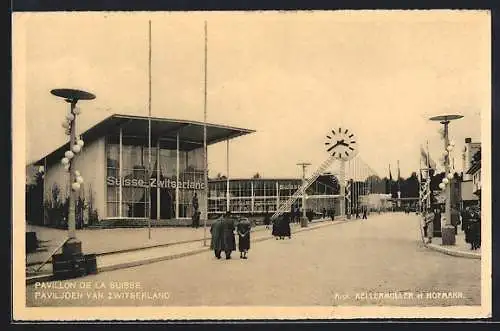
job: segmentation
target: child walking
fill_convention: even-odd
[[[237,227],[237,231],[239,239],[238,246],[240,253],[240,258],[245,259],[247,259],[247,255],[248,251],[250,248],[250,238],[251,224],[249,220],[247,219],[243,219],[238,223]]]

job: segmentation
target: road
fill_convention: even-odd
[[[419,223],[418,216],[395,213],[370,216],[368,220],[354,220],[295,234],[291,240],[269,240],[252,244],[248,260],[241,260],[235,251],[231,260],[217,260],[212,253],[204,253],[173,260],[103,273],[57,284],[77,288],[62,290],[42,289],[38,283],[27,287],[27,306],[149,306],[244,306],[251,305],[284,306],[381,305],[416,306],[480,305],[480,261],[450,256],[424,248],[420,241]],[[71,293],[64,299],[47,298],[50,292],[60,296],[64,292]],[[129,292],[139,293],[142,299],[131,299]],[[125,285],[139,287],[139,289],[116,289]],[[89,290],[77,290],[82,285],[90,286]],[[99,292],[103,294],[100,298],[94,295]]]

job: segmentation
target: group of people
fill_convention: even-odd
[[[358,219],[360,218],[360,210],[362,214],[361,218],[363,219],[367,219],[368,209],[366,206],[359,209],[355,209],[355,218]]]
[[[465,207],[460,214],[461,220],[454,216],[454,210],[452,210],[452,224],[457,232],[458,225],[461,224],[461,228],[465,234],[465,242],[471,245],[471,250],[475,250],[481,248],[481,219],[479,207]],[[440,226],[442,222],[441,219],[444,216],[440,207],[435,207],[425,213],[423,227],[424,235],[427,239],[427,243],[431,243],[434,235],[435,226]]]
[[[247,259],[247,255],[250,248],[250,243],[251,223],[248,219],[244,218],[237,221],[234,217],[231,217],[231,213],[227,211],[226,215],[216,220],[211,226],[210,232],[211,234],[211,243],[210,248],[214,251],[216,259],[221,259],[223,251],[227,260],[231,259],[231,253],[236,250],[235,229],[238,236],[238,248],[240,252],[240,258]]]
[[[475,250],[481,248],[481,221],[480,210],[476,207],[466,207],[462,212],[462,229],[465,234],[465,241],[471,245],[471,250]]]
[[[290,213],[284,213],[273,220],[272,230],[272,234],[276,239],[277,240],[282,240],[286,238],[284,237],[288,237],[290,240],[291,238],[291,230],[290,225],[291,221],[291,217]]]

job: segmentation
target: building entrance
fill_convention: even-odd
[[[175,198],[175,190],[162,188],[159,191],[160,200],[159,198],[160,207],[159,209],[160,215],[159,219],[171,219],[175,218],[175,204],[174,206]],[[158,207],[158,191],[155,187],[151,191],[151,219],[157,219]]]

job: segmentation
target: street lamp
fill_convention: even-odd
[[[307,219],[306,206],[306,188],[304,187],[306,180],[305,172],[307,167],[308,166],[312,164],[305,162],[301,162],[303,163],[297,163],[297,165],[302,167],[302,189],[303,187],[302,194],[302,204],[303,214],[302,216],[303,220],[301,223],[301,227],[307,227],[308,223],[306,219]]]
[[[69,173],[70,190],[69,199],[68,226],[68,239],[62,247],[63,255],[68,256],[75,254],[82,254],[81,242],[77,240],[76,235],[75,207],[76,199],[76,194],[83,182],[83,178],[78,171],[74,167],[74,161],[76,156],[81,150],[84,145],[83,139],[76,139],[76,119],[81,110],[75,106],[79,100],[90,100],[95,99],[95,95],[84,91],[72,89],[52,89],[51,94],[65,99],[70,105],[70,112],[66,115],[66,119],[62,124],[66,131],[66,134],[70,136],[70,147],[61,161],[65,168]]]
[[[463,116],[455,114],[456,115],[442,115],[431,117],[430,120],[439,122],[444,125],[444,156],[445,176],[439,186],[439,187],[445,191],[446,202],[445,207],[445,212],[446,222],[442,229],[442,245],[455,245],[455,229],[451,221],[451,201],[452,197],[451,180],[453,177],[450,170],[450,158],[449,154],[453,149],[453,144],[450,144],[449,139],[448,124],[449,126],[450,121],[463,118]]]

